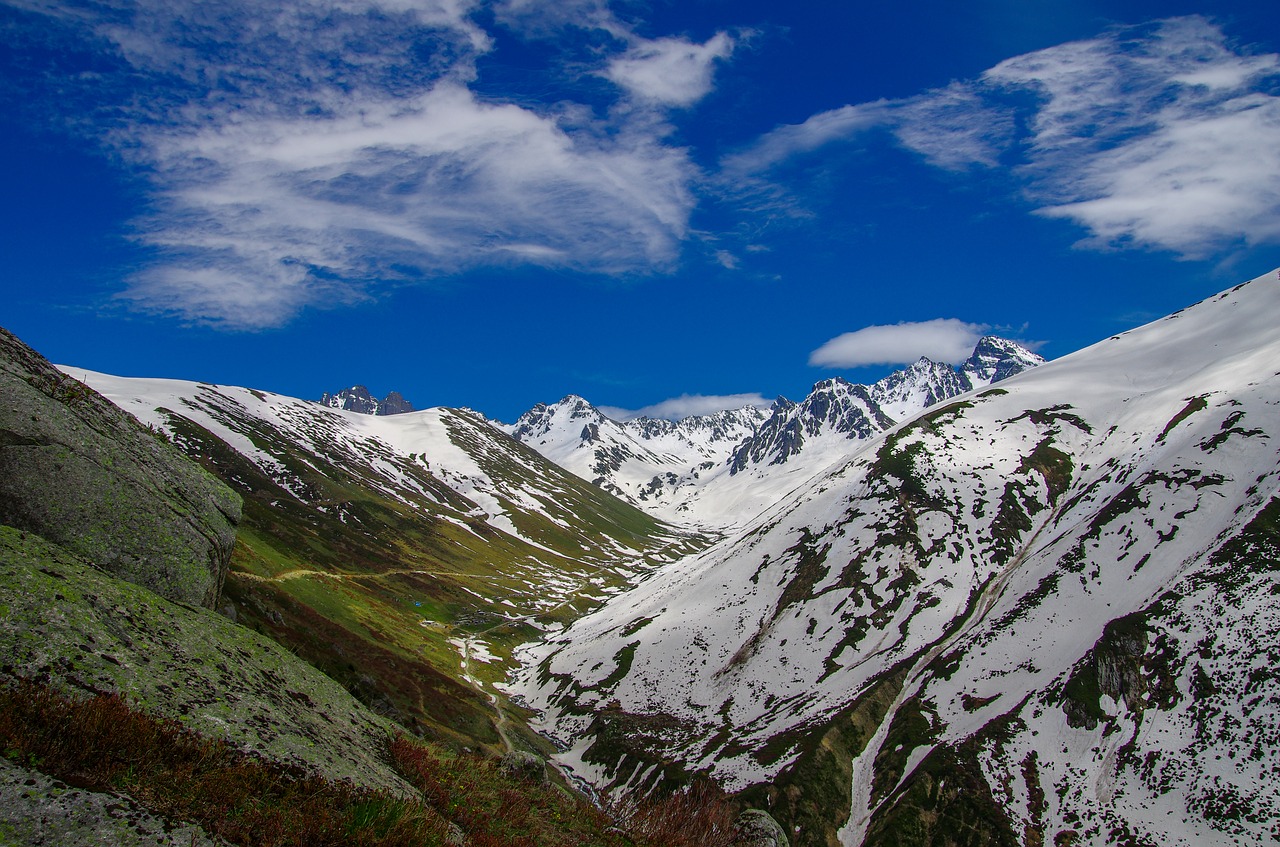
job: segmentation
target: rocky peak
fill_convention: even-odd
[[[985,386],[1044,363],[1044,359],[1016,342],[994,336],[987,336],[980,339],[972,355],[961,367],[961,373],[968,375],[973,388]]]
[[[730,459],[731,473],[736,474],[751,465],[784,463],[804,448],[806,440],[828,434],[837,433],[848,439],[864,439],[892,425],[893,421],[886,417],[872,398],[866,386],[851,383],[842,377],[835,377],[817,382],[806,399],[798,404],[781,397],[773,404],[771,416],[753,434],[739,445]]]
[[[900,421],[936,403],[970,390],[974,387],[967,378],[950,365],[923,357],[905,369],[893,372],[869,387],[870,395],[888,417],[896,421]]]
[[[383,416],[415,411],[414,407],[397,391],[390,392],[383,400],[378,401],[364,385],[356,385],[333,394],[325,392],[319,402],[324,406],[357,412],[363,414]]]
[[[642,416],[625,422],[624,427],[641,439],[649,440],[665,436],[677,431],[683,421],[679,423],[665,419]]]
[[[389,415],[406,413],[415,411],[414,406],[410,403],[397,391],[391,391],[387,395],[381,402],[376,412],[377,415]]]
[[[706,414],[686,416],[677,421],[640,417],[626,422],[623,427],[635,437],[646,441],[672,436],[688,441],[710,444],[729,442],[736,444],[749,435],[769,417],[769,412],[753,406],[745,406],[737,409],[729,409]]]
[[[804,401],[797,405],[780,396],[773,406],[771,417],[759,427],[754,436],[741,443],[730,460],[734,474],[753,464],[782,464],[804,448],[806,440],[834,432],[850,439],[865,439],[938,403],[971,390],[982,387],[1043,363],[1043,359],[1015,342],[989,335],[980,340],[970,358],[959,368],[923,357],[905,369],[896,371],[869,386],[854,384],[840,376],[818,381]]]
[[[609,420],[588,401],[577,395],[570,394],[553,404],[539,403],[518,418],[508,431],[515,440],[524,442],[547,435],[558,427],[571,427],[581,432],[583,440],[593,440],[599,437],[599,425]]]

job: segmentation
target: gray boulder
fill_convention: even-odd
[[[545,761],[533,753],[522,751],[510,751],[502,755],[499,761],[499,768],[501,772],[512,779],[539,784],[545,784],[548,780]]]
[[[735,847],[790,847],[789,839],[783,828],[768,812],[757,809],[748,809],[741,813],[735,822],[738,834],[733,843]]]
[[[153,815],[126,795],[91,792],[65,784],[0,757],[0,844],[30,847],[182,847],[224,847],[226,842],[213,839],[195,824],[170,821]]]
[[[36,533],[77,553],[107,571],[176,602],[216,608],[229,563],[241,510],[241,498],[161,438],[84,384],[64,374],[6,330],[0,328],[0,524]]]

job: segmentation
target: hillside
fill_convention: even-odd
[[[1252,635],[1274,631],[1280,476],[1276,408],[1280,403],[1280,287],[1273,273],[1143,327],[936,407],[854,447],[844,460],[713,548],[674,564],[529,652],[514,689],[545,715],[542,727],[565,747],[561,762],[601,789],[707,772],[774,811],[800,844],[961,844],[1256,843],[1269,837],[1280,810],[1276,781],[1280,692],[1271,640]]]
[[[171,380],[128,379],[68,368],[66,373],[99,391],[172,441],[242,495],[245,506],[226,586],[229,614],[291,648],[341,683],[374,709],[415,730],[501,750],[513,741],[503,733],[521,731],[522,719],[491,686],[508,673],[512,648],[562,626],[653,568],[703,545],[699,537],[676,531],[564,471],[499,432],[478,414],[465,410],[435,409],[378,417],[249,389]],[[525,732],[524,747],[545,744]]]
[[[680,798],[630,805],[609,815],[563,787],[539,757],[517,747],[519,731],[495,697],[485,723],[503,756],[488,755],[457,742],[473,738],[446,721],[418,726],[425,739],[366,707],[341,683],[300,658],[295,649],[236,622],[238,603],[221,602],[236,530],[254,532],[252,499],[241,524],[240,497],[182,454],[169,439],[238,474],[234,481],[252,496],[261,492],[251,464],[227,461],[231,449],[185,417],[183,434],[145,427],[83,383],[64,375],[10,334],[0,329],[0,378],[8,401],[0,411],[0,571],[0,844],[28,847],[90,847],[96,845],[379,847],[587,847],[727,847],[739,832],[732,806],[713,793],[694,808]],[[502,618],[480,609],[455,627],[453,665],[485,701],[471,664],[496,660],[465,627],[541,626],[595,599],[618,576],[602,560],[581,584],[547,581],[540,613]],[[399,574],[320,570],[321,557],[351,552],[343,535],[315,519],[311,535],[287,535],[283,519],[267,542],[315,565],[288,581],[326,578],[341,587],[330,595],[342,614],[358,617],[361,594],[344,583],[396,579]],[[350,521],[383,505],[371,492],[393,497],[426,480],[390,461],[374,490],[368,464],[339,479],[365,502],[327,505]],[[528,571],[559,561],[549,545],[565,538],[511,511],[503,515],[474,514],[473,532],[503,521],[523,533],[542,529],[544,561],[521,563]],[[592,538],[642,558],[631,529],[610,525]],[[325,454],[346,460],[383,459],[384,443],[365,438],[349,451]],[[348,660],[369,677],[379,670],[376,641],[368,640]],[[600,505],[587,519],[605,524],[613,516],[606,495],[582,485]],[[222,390],[206,410],[216,417],[234,401]],[[462,460],[437,443],[434,450],[456,474]],[[316,497],[306,473],[281,478]],[[493,496],[532,489],[484,483]],[[582,543],[576,567],[586,567],[596,549]],[[293,461],[303,451],[301,440],[277,456]],[[570,490],[557,488],[566,503],[579,507]],[[496,463],[482,448],[465,455]],[[239,558],[254,547],[236,543]],[[438,426],[442,414],[417,425]],[[679,811],[681,832],[670,825]]]
[[[75,596],[93,615],[47,616],[40,610],[71,598],[59,580],[89,584],[93,558],[136,574],[145,558],[77,531],[44,550],[65,509],[6,508],[19,537],[3,536],[13,593],[36,598],[3,611],[23,679],[53,674],[81,690],[139,690],[142,703],[170,686],[130,644],[162,644],[159,655],[193,656],[192,634],[233,651],[229,637],[279,644],[325,673],[285,687],[298,728],[311,718],[297,704],[338,703],[369,726],[401,725],[451,750],[538,751],[602,800],[669,790],[709,776],[734,793],[731,807],[769,809],[797,845],[984,844],[1247,844],[1274,837],[1280,682],[1275,674],[1276,585],[1280,478],[1276,407],[1280,405],[1280,286],[1274,273],[1043,366],[998,343],[979,345],[967,371],[922,362],[872,387],[827,379],[803,401],[679,422],[613,421],[576,396],[521,419],[520,442],[465,408],[371,416],[253,390],[179,381],[126,379],[72,369],[19,381],[59,403],[110,410],[92,387],[144,420],[119,457],[188,454],[243,497],[242,514],[220,486],[205,520],[236,523],[234,549],[224,525],[194,594],[190,577],[153,586],[221,609],[166,634],[168,612],[109,583]],[[21,414],[5,427],[0,460],[52,457],[51,478],[83,440],[32,430]],[[157,695],[160,713],[221,717],[221,683],[243,698],[251,686],[229,669],[184,693],[207,701]],[[104,609],[157,609],[125,615],[127,643],[99,620]],[[69,619],[87,650],[88,666],[56,629]],[[108,467],[111,440],[87,448],[88,466]],[[361,743],[330,736],[345,769]],[[394,794],[405,773],[394,768],[373,780]],[[238,729],[225,736],[261,753],[264,743]],[[3,502],[56,503],[48,489]],[[596,479],[579,476],[583,459],[606,463]],[[153,473],[127,470],[107,477],[147,481]],[[210,476],[174,468],[198,488]],[[282,758],[314,771],[321,765],[290,754]],[[305,668],[271,647],[262,655]],[[610,486],[653,512],[610,495]],[[89,548],[62,548],[84,535]],[[679,516],[684,530],[654,516]]]

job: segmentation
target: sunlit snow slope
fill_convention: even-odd
[[[1257,844],[1280,835],[1280,496],[1280,283],[1275,272],[1182,311],[926,412],[857,446],[847,459],[716,547],[662,570],[536,649],[515,688],[544,715],[543,729],[564,744],[563,763],[599,787],[645,784],[678,770],[705,771],[770,808],[801,845],[910,843],[1003,844]]]

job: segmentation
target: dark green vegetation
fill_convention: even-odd
[[[980,738],[976,736],[955,748],[944,745],[933,748],[873,816],[867,832],[866,843],[882,847],[907,847],[911,845],[937,845],[941,847],[1018,847],[1040,843],[1030,833],[1025,841],[1019,837],[991,793],[978,761]]]
[[[797,762],[785,770],[773,783],[749,789],[742,798],[759,807],[768,808],[792,836],[793,845],[817,847],[839,847],[837,832],[847,822],[852,785],[852,761],[861,755],[900,692],[907,673],[905,665],[890,670],[874,683],[847,709],[830,722],[826,731],[820,735],[810,734]]]
[[[1117,703],[1123,703],[1129,712],[1139,715],[1148,707],[1168,709],[1176,705],[1179,696],[1176,683],[1164,657],[1164,651],[1149,651],[1150,633],[1148,617],[1159,612],[1158,602],[1151,609],[1118,618],[1108,623],[1097,643],[1077,664],[1062,690],[1062,706],[1070,726],[1092,729],[1110,720],[1100,704],[1104,693]]]
[[[1195,413],[1208,407],[1207,395],[1189,398],[1187,405],[1171,419],[1156,439],[1157,443],[1164,442],[1169,433],[1181,422]]]

